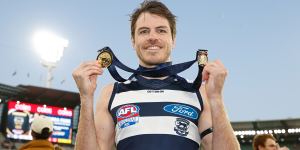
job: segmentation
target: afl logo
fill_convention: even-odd
[[[116,116],[119,118],[129,118],[134,116],[139,115],[139,107],[135,105],[125,105],[121,107],[120,107],[117,112]]]
[[[120,128],[124,128],[128,126],[133,125],[137,123],[139,119],[139,112],[140,108],[138,106],[134,105],[125,105],[121,107],[117,110],[116,114],[118,123],[118,125]]]

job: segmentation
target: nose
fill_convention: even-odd
[[[152,44],[156,43],[158,39],[158,36],[156,32],[152,31],[151,31],[148,37],[148,41]]]

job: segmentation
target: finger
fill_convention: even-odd
[[[215,66],[214,62],[208,62],[203,69],[202,74],[202,81],[207,81],[211,72],[211,68]]]
[[[228,75],[228,71],[224,65],[220,60],[216,60],[215,63],[216,63],[218,68],[217,68],[220,72],[222,74],[226,76]]]
[[[206,81],[210,78],[208,77],[212,75],[215,73],[218,68],[220,68],[216,62],[215,61],[213,62],[208,62],[207,65],[206,64],[202,72],[202,81]]]
[[[92,75],[91,74],[90,79],[92,83],[96,83],[97,81],[97,75]]]
[[[225,68],[224,64],[220,61],[222,60],[219,60],[219,59],[215,61],[215,65],[216,64],[221,67],[224,68]]]
[[[104,73],[102,71],[96,70],[90,70],[83,72],[83,76],[87,76],[86,77],[88,76],[89,77],[93,75],[101,75]]]
[[[87,66],[89,67],[84,67],[86,68],[82,69],[83,72],[91,70],[95,70],[101,72],[103,72],[103,69],[95,66]]]
[[[90,61],[87,61],[80,64],[80,67],[83,68],[90,66],[93,66],[100,67],[100,63],[99,65],[98,61],[94,60]]]
[[[78,68],[74,71],[73,72],[72,74],[74,79],[77,78],[85,78],[89,77],[89,76],[94,74],[99,75],[103,74],[103,69],[95,66],[87,66],[83,68]]]
[[[222,72],[220,73],[227,75],[228,71],[227,70],[220,60],[218,60],[211,62],[207,63],[206,67],[205,65],[207,72],[208,70],[209,74],[213,74],[218,72]]]
[[[208,66],[206,66],[203,68],[202,75],[202,81],[207,81],[209,77],[209,73]]]

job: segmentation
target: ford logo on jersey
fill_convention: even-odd
[[[117,123],[120,128],[124,128],[129,126],[132,125],[136,124],[139,120],[139,112],[140,108],[138,106],[134,105],[123,105],[125,106],[121,106],[117,111],[116,114],[118,123]]]
[[[195,109],[194,109],[191,107],[186,105],[176,104],[171,104],[164,106],[163,110],[164,109],[167,112],[183,116],[193,119],[197,119],[198,118],[198,114]]]

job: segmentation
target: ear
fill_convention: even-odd
[[[135,49],[135,41],[133,37],[131,37],[131,43],[133,48]]]
[[[173,40],[172,46],[173,50],[176,46],[176,40],[175,36]]]

